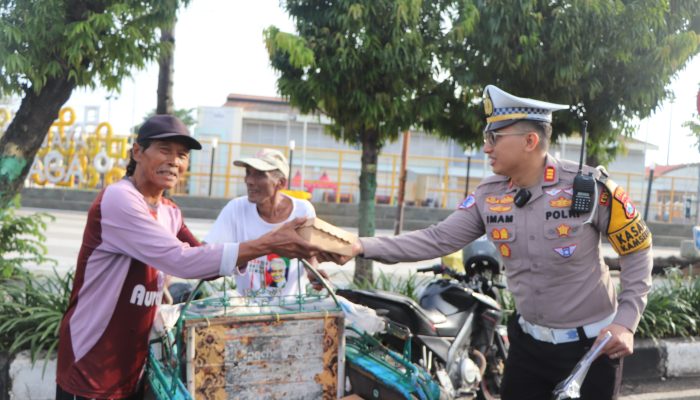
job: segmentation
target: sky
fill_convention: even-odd
[[[221,106],[229,93],[277,97],[276,76],[269,63],[262,35],[263,30],[272,24],[289,33],[294,30],[292,22],[279,5],[278,0],[192,0],[189,6],[180,11],[176,31],[174,98],[176,108],[196,108],[200,106]],[[700,156],[688,129],[681,127],[683,123],[691,119],[696,111],[696,99],[700,82],[700,56],[696,56],[677,76],[670,86],[676,97],[673,102],[668,101],[661,105],[650,118],[640,121],[635,138],[651,143],[660,149],[648,153],[646,164],[665,165],[700,161]],[[131,127],[139,123],[149,111],[155,109],[158,69],[157,63],[153,63],[146,70],[134,72],[133,77],[123,82],[121,93],[110,93],[103,90],[77,90],[66,104],[75,109],[81,121],[85,106],[100,106],[100,120],[109,120],[117,134],[126,134]]]

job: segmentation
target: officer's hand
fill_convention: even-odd
[[[306,222],[306,218],[297,218],[282,225],[278,228],[261,237],[270,247],[270,252],[289,258],[300,258],[309,259],[316,256],[321,249],[303,239],[295,230]]]
[[[324,252],[320,253],[317,257],[319,262],[333,262],[340,265],[344,265],[350,260],[363,252],[363,248],[361,243],[358,238],[353,244],[352,247],[352,255],[348,256],[341,255],[336,253]]]
[[[600,341],[605,333],[609,331],[612,335],[611,338],[603,349],[603,352],[613,359],[625,357],[633,353],[634,336],[632,332],[624,326],[616,324],[611,324],[601,330],[597,339],[596,342]]]

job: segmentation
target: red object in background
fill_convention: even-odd
[[[292,179],[291,186],[295,188],[299,188],[301,185],[301,174],[298,170]]]
[[[304,181],[304,189],[309,193],[313,193],[314,189],[330,189],[337,190],[337,184],[332,181],[328,176],[326,172],[324,172],[317,181]],[[292,179],[292,188],[299,188],[301,184],[302,177],[300,171],[297,171],[295,175]]]
[[[319,179],[313,184],[314,188],[326,188],[335,189],[337,188],[337,184],[331,181],[331,180],[326,173],[327,172],[323,172],[323,173]]]

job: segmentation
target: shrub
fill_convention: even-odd
[[[0,350],[8,352],[12,355],[24,350],[29,350],[32,362],[36,361],[37,355],[44,351],[47,362],[58,343],[59,327],[64,312],[67,308],[70,296],[73,280],[73,272],[62,275],[55,271],[52,276],[35,276],[24,270],[18,269],[13,279],[7,279],[0,281]]]
[[[645,310],[641,318],[637,332],[637,336],[643,338],[659,338],[696,336],[700,334],[700,277],[693,279],[683,278],[678,270],[669,270],[666,274],[665,279],[654,287],[648,297],[648,302]]]
[[[377,289],[401,294],[418,301],[418,288],[426,285],[431,278],[411,271],[406,278],[393,273],[387,274],[380,270],[378,277],[373,281],[366,281],[360,284],[351,283],[348,288],[364,290]]]
[[[657,282],[649,294],[646,308],[641,318],[637,332],[635,336],[639,338],[666,338],[700,336],[700,277],[693,279],[683,278],[679,270],[670,270],[663,280]],[[392,274],[384,274],[381,270],[379,276],[372,282],[366,282],[359,285],[351,284],[349,288],[358,289],[378,289],[402,294],[412,298],[417,301],[417,288],[425,285],[430,278],[424,277],[415,273],[410,274],[405,278]],[[515,308],[514,300],[511,293],[502,289],[500,301],[504,314],[504,318],[502,323],[506,324],[513,315]]]
[[[511,292],[507,290],[501,290],[500,295],[499,304],[501,305],[503,313],[503,318],[501,322],[502,324],[507,325],[510,320],[513,316],[515,312],[515,304],[514,299]]]
[[[16,211],[20,205],[20,196],[18,195],[12,200],[7,208],[0,209],[0,279],[12,277],[20,268],[29,263],[40,265],[55,264],[55,261],[46,257],[46,246],[42,243],[47,240],[43,232],[46,228],[46,222],[54,219],[51,215],[44,213],[38,213],[26,216],[17,216]]]

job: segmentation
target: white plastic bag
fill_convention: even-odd
[[[341,308],[345,315],[346,325],[352,325],[357,329],[365,332],[371,335],[385,330],[385,323],[383,319],[376,314],[375,310],[365,306],[353,303],[341,296],[337,296]],[[352,331],[346,331],[346,333],[350,333]]]

